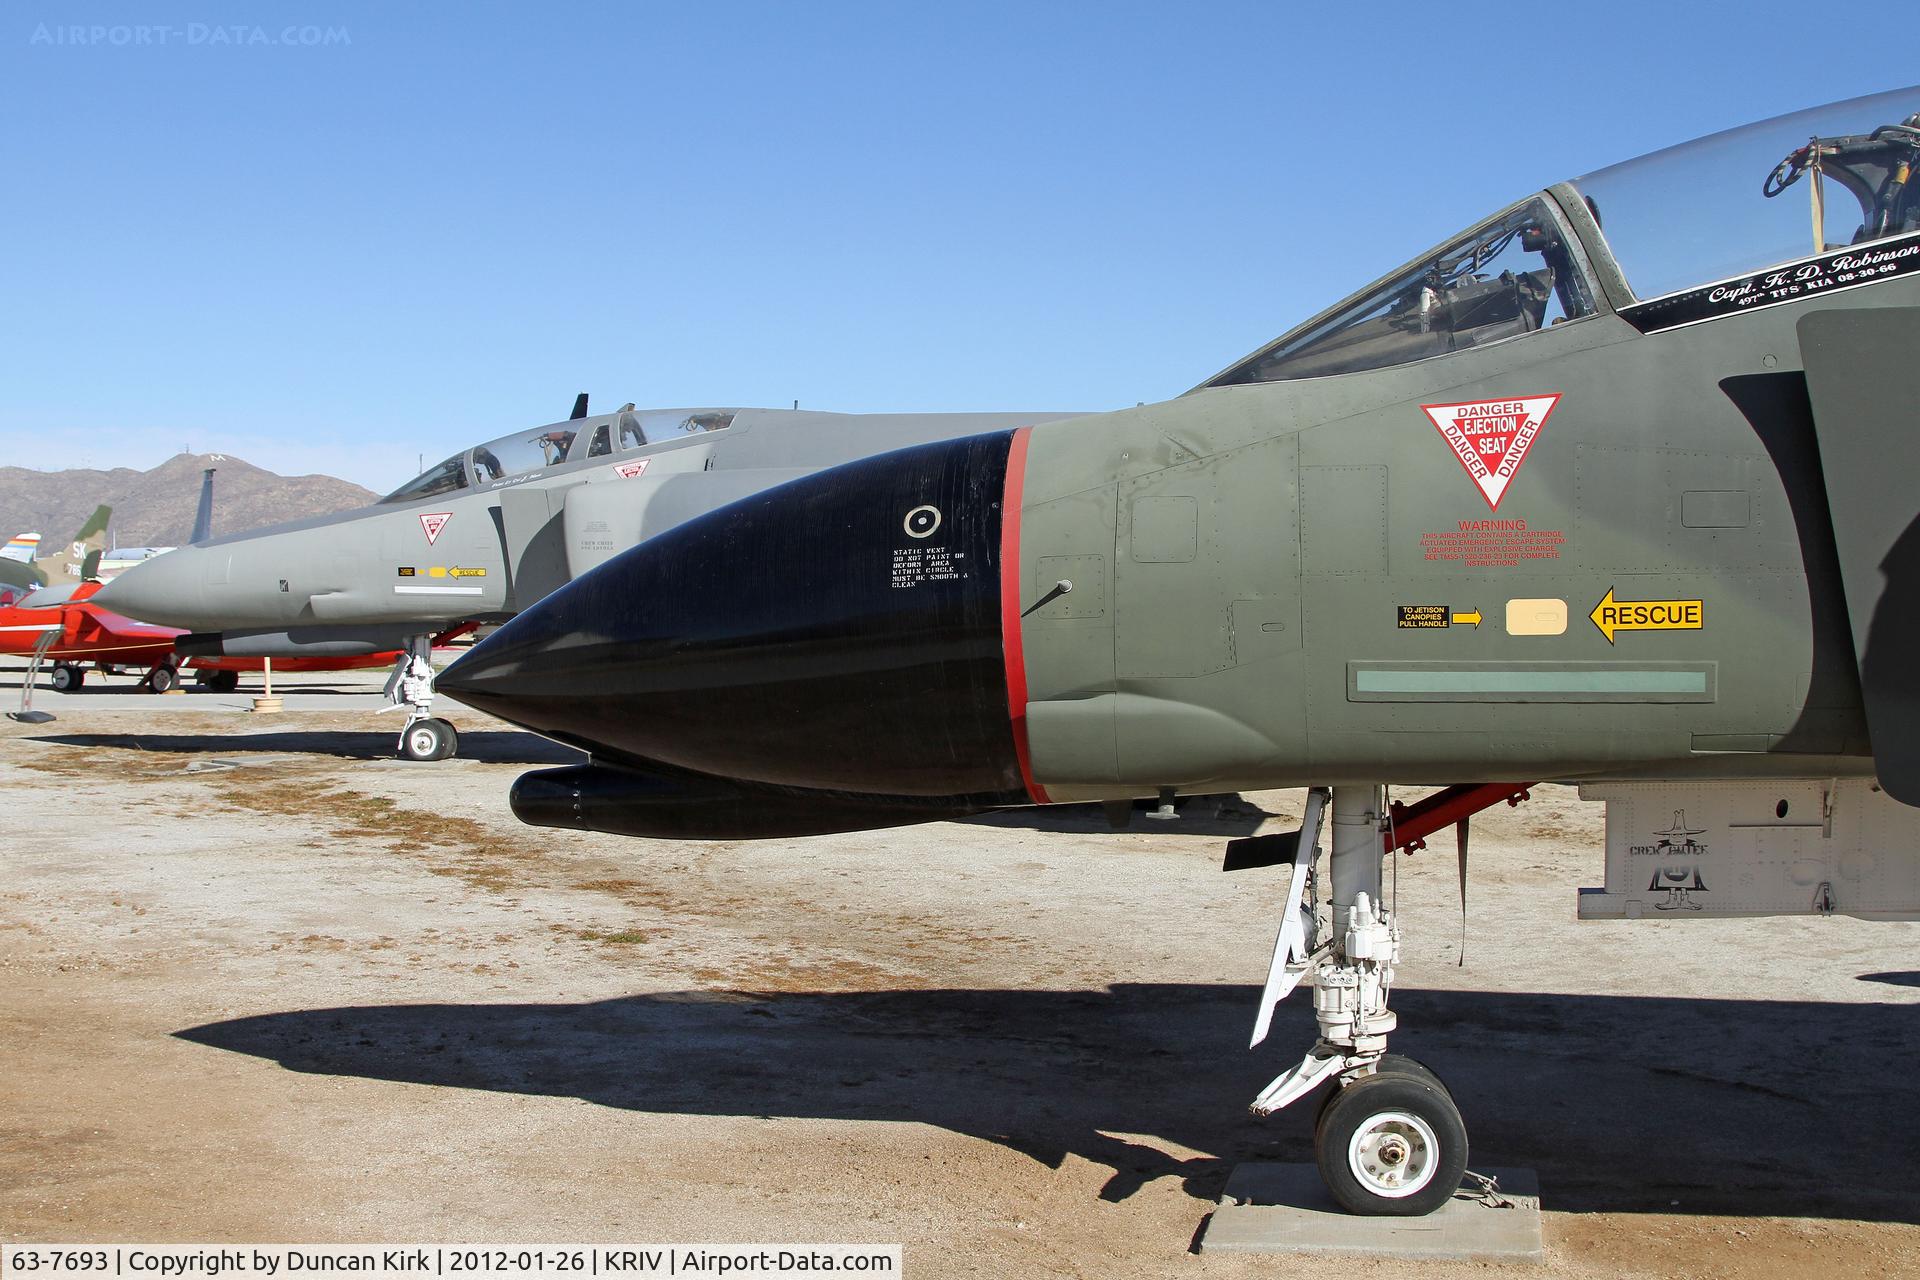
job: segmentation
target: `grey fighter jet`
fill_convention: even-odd
[[[1913,383],[1920,319],[1920,88],[1862,98],[1728,132],[1554,186],[1501,209],[1168,403],[912,448],[804,478],[678,527],[602,565],[511,622],[443,673],[452,696],[592,753],[591,764],[523,776],[512,803],[529,823],[648,836],[733,839],[879,827],[1012,806],[1308,786],[1303,828],[1231,845],[1228,866],[1289,866],[1254,1043],[1289,990],[1309,986],[1319,1041],[1253,1102],[1263,1115],[1322,1091],[1315,1145],[1330,1191],[1357,1213],[1424,1214],[1460,1189],[1468,1148],[1461,1112],[1434,1073],[1387,1050],[1402,926],[1383,887],[1388,857],[1454,825],[1464,881],[1468,816],[1544,780],[1571,782],[1607,805],[1606,885],[1579,896],[1580,917],[1671,920],[1786,914],[1920,919],[1920,663],[1920,493]],[[1446,786],[1409,807],[1388,802],[1389,784]]]
[[[458,748],[454,726],[433,716],[432,638],[465,622],[504,620],[570,579],[646,538],[753,492],[845,461],[905,445],[1060,419],[1067,414],[852,414],[742,408],[638,410],[631,404],[612,414],[590,416],[584,392],[568,420],[504,436],[452,455],[368,508],[197,542],[133,566],[102,587],[95,602],[126,616],[188,630],[176,646],[182,657],[341,657],[401,651],[386,693],[408,715],[398,741],[401,755],[420,760],[447,758]]]

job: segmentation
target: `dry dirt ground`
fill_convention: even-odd
[[[804,840],[698,845],[560,833],[518,826],[503,799],[517,771],[566,758],[560,749],[459,712],[464,757],[434,766],[390,760],[390,726],[358,716],[65,711],[51,726],[0,726],[0,1237],[11,1240],[242,1241],[903,1241],[908,1275],[1249,1276],[1324,1274],[1326,1261],[1193,1255],[1190,1245],[1234,1162],[1311,1158],[1305,1115],[1252,1121],[1245,1103],[1311,1039],[1305,1010],[1286,1006],[1269,1044],[1249,1053],[1245,1040],[1271,940],[1278,872],[1219,873],[1222,839],[1298,817],[1299,792],[1263,793],[1116,834],[1082,810]],[[1465,967],[1451,843],[1399,863],[1407,941],[1396,1044],[1446,1075],[1469,1120],[1476,1164],[1537,1167],[1545,1193],[1546,1268],[1338,1263],[1349,1276],[1920,1276],[1920,1179],[1914,1154],[1920,925],[1829,920],[1575,923],[1574,888],[1600,880],[1601,807],[1544,787],[1531,803],[1477,821]]]

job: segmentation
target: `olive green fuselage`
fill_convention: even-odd
[[[1348,781],[1447,782],[1549,778],[1816,776],[1873,772],[1796,325],[1810,310],[1920,307],[1920,281],[1906,278],[1646,335],[1609,310],[1496,345],[1384,370],[1201,390],[1163,404],[1033,428],[1026,464],[1019,545],[1029,748],[1034,778],[1056,801],[1110,796],[1162,785],[1193,791]],[[1494,509],[1423,406],[1559,396]],[[1063,580],[1073,588],[1033,607]]]

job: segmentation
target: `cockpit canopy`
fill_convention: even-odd
[[[1701,138],[1587,175],[1572,183],[1592,210],[1610,254],[1637,299],[1648,300],[1804,257],[1920,229],[1920,186],[1909,188],[1908,178],[1920,154],[1920,88],[1909,88],[1814,108]]]
[[[1920,184],[1908,184],[1920,161],[1920,87],[1825,106],[1702,138],[1594,173],[1513,206],[1281,337],[1205,384],[1211,387],[1325,376],[1389,367],[1512,339],[1595,313],[1601,305],[1582,261],[1611,259],[1634,300],[1647,301],[1796,259],[1920,230]],[[1592,217],[1583,243],[1568,211]]]
[[[1511,338],[1593,312],[1592,292],[1575,266],[1567,248],[1570,235],[1547,200],[1538,197],[1504,213],[1358,295],[1323,318],[1297,329],[1213,380],[1214,386],[1323,376],[1398,365]]]
[[[629,407],[616,414],[576,420],[507,435],[449,457],[382,499],[381,503],[404,503],[469,488],[481,488],[566,463],[609,456],[729,427],[737,414],[732,410],[665,410],[637,411]]]

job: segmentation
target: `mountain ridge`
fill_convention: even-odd
[[[183,545],[191,532],[204,469],[214,467],[213,533],[217,536],[351,509],[377,501],[377,494],[354,483],[323,474],[282,476],[249,463],[234,455],[181,453],[148,470],[125,468],[40,471],[14,466],[0,467],[0,539],[35,530],[52,543],[64,542],[101,503],[113,507],[109,533],[112,545],[125,547]]]

